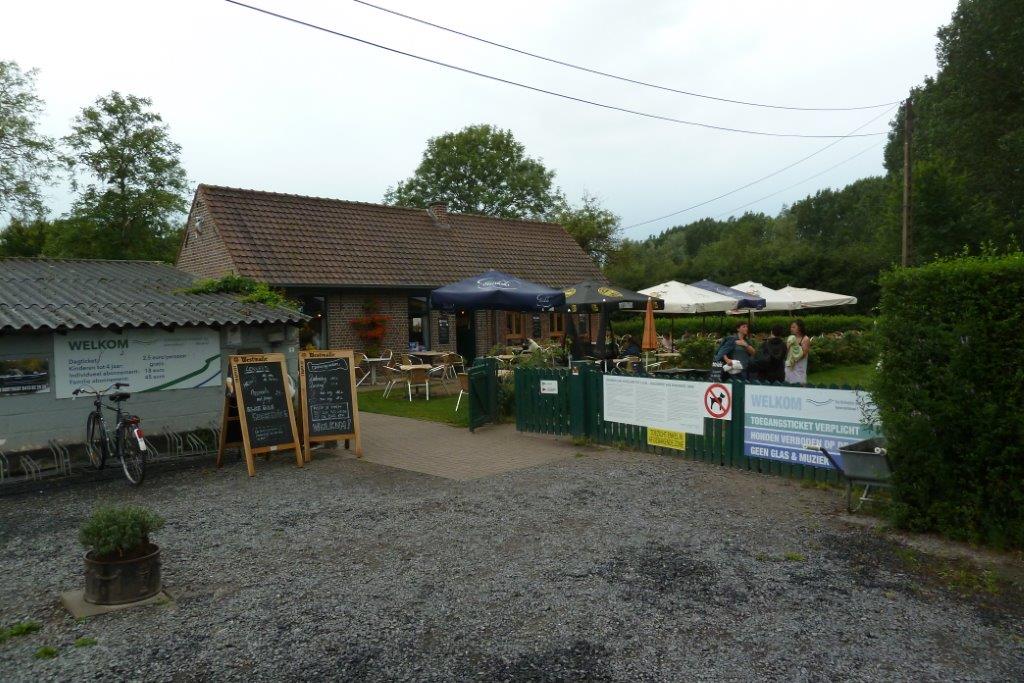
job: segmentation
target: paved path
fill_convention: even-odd
[[[470,480],[549,463],[574,456],[576,449],[567,441],[542,436],[521,434],[510,424],[488,425],[471,433],[467,430],[438,423],[372,413],[360,412],[364,461],[461,481]]]

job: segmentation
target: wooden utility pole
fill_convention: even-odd
[[[904,152],[903,179],[902,231],[901,266],[908,266],[911,244],[911,221],[912,217],[911,206],[912,177],[911,164],[911,142],[913,126],[913,113],[911,100],[908,96],[904,104],[905,124],[903,154]]]

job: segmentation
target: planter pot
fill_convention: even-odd
[[[114,605],[140,601],[154,596],[161,591],[160,560],[160,550],[158,546],[150,544],[145,555],[131,559],[106,561],[93,558],[92,550],[85,555],[85,572],[86,576],[84,598],[86,602],[101,605]]]

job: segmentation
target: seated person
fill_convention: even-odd
[[[674,352],[677,350],[672,340],[669,335],[665,334],[659,337],[660,346],[663,351],[668,352]]]
[[[620,356],[640,356],[642,352],[640,348],[630,335],[628,334],[624,336],[620,350]]]

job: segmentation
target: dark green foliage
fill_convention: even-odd
[[[199,280],[183,292],[187,294],[203,294],[224,293],[242,295],[242,300],[249,303],[258,303],[275,307],[280,307],[298,310],[300,306],[298,302],[288,299],[282,291],[269,287],[266,283],[260,282],[244,276],[230,274],[218,279],[205,279]]]
[[[55,658],[58,654],[58,650],[51,646],[42,646],[36,650],[36,651],[32,656],[37,659],[50,659]]]
[[[755,314],[752,329],[755,334],[766,333],[774,325],[783,325],[787,331],[791,322],[798,317],[804,321],[808,334],[812,336],[853,331],[869,331],[874,329],[875,318],[863,315],[829,315],[813,314],[807,315],[797,314],[793,315]],[[673,319],[666,316],[656,316],[656,329],[661,334],[666,334],[673,330],[677,339],[685,333],[694,334],[702,332],[719,336],[733,333],[737,324],[748,320],[747,316],[716,315],[698,316],[686,316]],[[643,334],[643,316],[636,314],[611,322],[616,335],[630,334],[637,337]]]
[[[53,141],[38,131],[37,126],[43,107],[42,101],[35,93],[35,70],[23,71],[14,61],[0,61],[0,214],[7,212],[24,216],[44,214],[41,188],[49,178],[53,165]]]
[[[89,549],[99,558],[114,557],[122,557],[145,547],[149,540],[149,535],[163,527],[164,519],[148,509],[132,506],[99,508],[80,529],[79,539],[82,545]]]
[[[1020,361],[1020,331],[1024,322],[1024,254],[1018,253],[1003,257],[986,256],[942,260],[919,268],[896,270],[883,277],[882,312],[878,326],[883,366],[873,389],[896,472],[894,515],[899,525],[915,530],[935,530],[952,537],[1004,546],[1024,547],[1024,376],[1024,365]]]
[[[13,218],[9,224],[0,234],[0,257],[37,257],[43,254],[51,224],[44,219],[28,220]]]
[[[527,156],[523,145],[516,140],[511,131],[484,124],[469,126],[457,132],[444,134],[429,140],[421,161],[413,176],[386,191],[384,202],[391,204],[424,208],[434,201],[446,202],[449,212],[472,213],[509,218],[527,218],[544,216],[561,205],[562,199],[553,184],[554,172],[546,168],[541,161]]]
[[[89,637],[78,637],[74,642],[74,647],[77,648],[91,647],[96,645],[98,642],[95,638]]]
[[[598,197],[585,192],[579,207],[564,206],[552,215],[551,220],[561,225],[596,263],[603,264],[618,247],[620,220],[617,215],[601,206]]]

